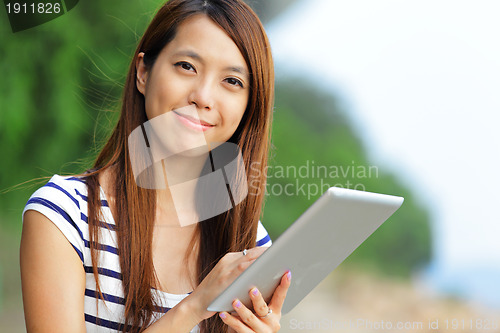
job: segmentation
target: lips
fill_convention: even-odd
[[[189,128],[199,131],[205,131],[215,126],[215,125],[212,124],[203,120],[195,118],[191,116],[174,111],[173,111],[176,116],[182,124],[183,124]]]

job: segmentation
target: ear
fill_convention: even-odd
[[[136,85],[138,90],[144,95],[145,95],[146,85],[148,74],[146,67],[144,63],[144,52],[140,52],[138,55],[136,63]]]

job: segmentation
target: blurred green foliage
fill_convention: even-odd
[[[0,83],[0,150],[2,154],[0,180],[0,231],[19,233],[21,226],[21,212],[29,196],[41,182],[37,182],[6,191],[5,190],[31,179],[50,176],[55,173],[78,173],[89,167],[100,145],[112,127],[123,82],[131,56],[139,38],[161,1],[135,1],[126,3],[114,1],[81,1],[76,8],[61,17],[39,27],[13,34],[4,15],[1,19],[0,71],[3,77]],[[333,166],[347,168],[370,167],[363,145],[334,97],[299,78],[278,80],[273,130],[272,173],[268,187],[297,182],[297,177],[277,177],[278,166],[302,166],[313,162],[317,166]],[[428,260],[430,255],[430,231],[427,212],[415,203],[410,190],[402,185],[392,173],[378,166],[376,176],[365,177],[349,174],[332,177],[310,176],[298,180],[307,184],[362,184],[366,190],[405,196],[406,200],[402,208],[350,257],[349,262],[362,263],[390,273],[405,275]],[[274,239],[319,196],[319,192],[309,197],[301,193],[291,196],[270,194],[267,199],[263,220]]]
[[[3,78],[0,82],[0,145],[1,157],[0,191],[34,178],[50,176],[55,173],[73,173],[80,172],[91,165],[96,149],[112,127],[112,121],[115,117],[121,86],[127,71],[130,59],[139,38],[161,1],[146,0],[130,2],[125,5],[120,1],[82,1],[72,10],[63,16],[40,26],[13,34],[6,17],[1,17],[0,70]],[[19,229],[22,209],[34,187],[21,186],[21,188],[0,194],[0,220],[3,228]]]

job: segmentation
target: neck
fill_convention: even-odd
[[[157,215],[160,214],[157,218],[158,223],[173,227],[182,227],[193,226],[199,220],[195,204],[195,197],[198,180],[208,157],[208,153],[197,156],[180,156],[170,157],[154,165],[153,168],[154,179],[159,181],[155,183],[157,196]]]

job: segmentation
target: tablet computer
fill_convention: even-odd
[[[279,283],[281,278],[289,269],[292,273],[292,280],[282,310],[282,314],[286,314],[291,310],[331,272],[341,263],[402,205],[404,199],[400,197],[362,191],[331,187],[280,236],[276,241],[225,290],[208,306],[207,311],[233,311],[232,302],[237,298],[250,308],[253,308],[248,292],[251,288],[257,287],[267,302],[269,302],[275,289]]]

